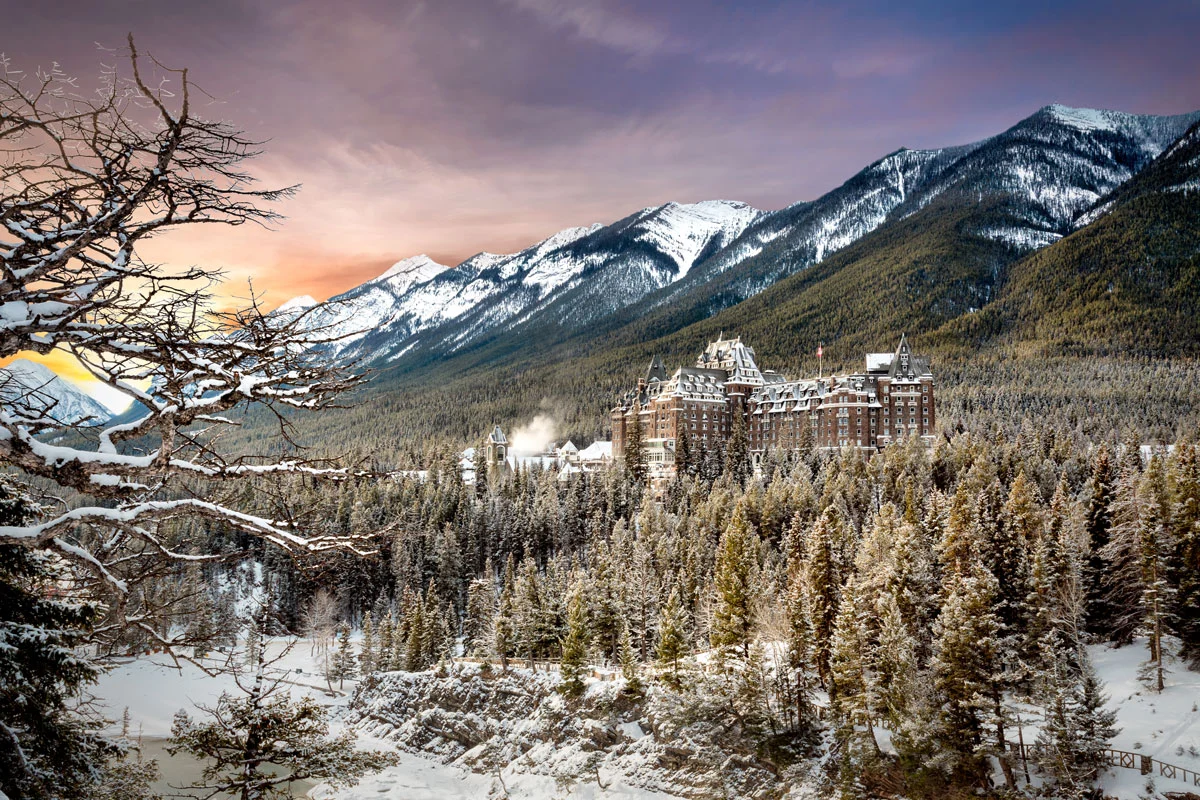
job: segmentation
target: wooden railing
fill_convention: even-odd
[[[1112,767],[1138,770],[1143,775],[1157,774],[1162,777],[1185,782],[1200,788],[1200,772],[1164,762],[1145,754],[1109,748],[1105,748],[1106,764]],[[1009,748],[1016,755],[1024,760],[1035,757],[1035,745],[1029,744],[1021,745],[1011,741]]]

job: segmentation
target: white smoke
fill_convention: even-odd
[[[556,421],[548,415],[538,414],[530,422],[515,429],[509,438],[510,448],[513,452],[526,455],[543,453],[550,444],[556,440]]]

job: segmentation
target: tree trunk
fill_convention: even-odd
[[[998,688],[993,688],[993,698],[996,717],[996,731],[998,750],[998,760],[1004,776],[1006,787],[1015,792],[1017,787],[1011,764],[1008,755],[1004,721],[1002,698]]]

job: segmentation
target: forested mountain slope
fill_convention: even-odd
[[[730,307],[710,314],[668,304],[654,310],[631,304],[622,325],[593,324],[574,334],[569,323],[524,327],[450,354],[429,352],[382,365],[357,407],[304,422],[303,439],[380,452],[427,437],[473,438],[497,423],[508,426],[542,412],[558,421],[560,434],[586,440],[607,436],[608,409],[656,353],[671,367],[692,361],[704,344],[722,332],[741,336],[758,350],[760,364],[795,375],[815,372],[815,345],[825,342],[826,368],[858,368],[863,352],[887,348],[903,332],[936,360],[945,420],[970,423],[982,410],[1001,411],[1018,425],[1021,413],[1060,414],[1064,420],[1093,419],[1099,425],[1138,425],[1146,437],[1169,436],[1200,414],[1190,393],[1200,342],[1197,259],[1200,236],[1200,169],[1196,125],[1175,142],[1162,144],[1143,127],[1120,131],[1075,129],[1107,143],[1110,160],[1135,176],[1098,182],[1104,171],[1080,167],[1079,146],[1054,148],[1039,169],[1070,163],[1069,175],[1090,175],[1090,189],[1039,193],[1035,205],[985,166],[1003,160],[987,151],[1014,153],[1034,145],[990,142],[955,157],[977,179],[913,205],[846,246]],[[1001,137],[1040,141],[1064,125],[1049,118],[1066,112],[1047,109]],[[1031,252],[1027,239],[997,232],[1054,232],[1053,243]],[[1159,150],[1159,157],[1141,165],[1136,154]],[[766,214],[745,229],[748,233],[772,218]],[[705,260],[684,277],[708,268]]]
[[[648,207],[612,224],[565,229],[515,255],[480,254],[449,270],[420,257],[400,262],[389,274],[347,292],[313,320],[326,324],[334,321],[349,334],[335,353],[413,368],[478,350],[466,363],[495,365],[502,360],[518,360],[574,337],[584,349],[601,334],[625,330],[616,340],[629,343],[674,332],[759,293],[784,278],[820,264],[879,228],[903,221],[939,203],[993,207],[1000,200],[999,213],[972,222],[978,237],[1022,254],[1055,241],[1072,231],[1083,213],[1146,166],[1197,120],[1198,114],[1163,117],[1048,106],[994,137],[963,146],[923,150],[901,149],[873,163],[821,198],[765,213],[741,203],[722,200]],[[405,280],[402,288],[395,285],[397,271]]]

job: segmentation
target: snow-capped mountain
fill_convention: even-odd
[[[1078,217],[1156,158],[1200,118],[1200,112],[1176,116],[1150,116],[1049,105],[995,137],[967,145],[929,150],[902,149],[877,161],[834,190],[811,203],[798,204],[763,216],[725,251],[671,289],[647,300],[652,307],[681,302],[703,305],[711,313],[755,294],[778,280],[814,264],[891,220],[905,218],[945,195],[971,203],[1002,198],[1008,218],[1007,224],[982,227],[976,233],[1024,252],[1050,244],[1071,231]],[[714,307],[707,298],[716,294],[722,301]]]
[[[402,262],[379,278],[352,289],[313,317],[347,335],[338,353],[373,360],[393,361],[410,353],[447,354],[499,337],[526,337],[514,346],[537,340],[546,331],[567,335],[612,326],[666,307],[689,319],[703,318],[762,291],[780,279],[818,263],[889,222],[906,218],[943,197],[958,203],[1001,204],[1004,214],[982,217],[975,235],[1001,243],[1018,253],[1040,248],[1066,235],[1086,213],[1175,142],[1200,117],[1200,113],[1167,117],[1052,106],[1046,107],[997,136],[967,145],[929,150],[902,149],[880,159],[819,199],[767,213],[733,201],[711,201],[685,205],[674,203],[644,209],[613,224],[566,229],[516,255],[481,253],[449,270],[423,256]]]
[[[365,339],[390,321],[395,309],[402,304],[414,288],[423,285],[446,271],[447,267],[422,254],[397,262],[381,275],[333,299],[330,304],[309,315],[312,326],[322,328],[322,335],[338,339],[340,352],[359,351]],[[311,298],[305,296],[287,301],[273,313],[302,312],[312,307]]]
[[[110,418],[112,414],[107,408],[70,382],[61,378],[44,365],[24,359],[18,359],[0,369],[0,400],[36,410],[65,425],[84,424],[98,424]]]
[[[508,255],[480,253],[454,268],[438,270],[424,280],[414,280],[402,291],[379,285],[389,279],[384,275],[334,299],[330,308],[313,315],[317,324],[330,324],[346,336],[341,352],[369,358],[395,358],[419,344],[453,351],[481,338],[540,318],[580,325],[628,306],[653,291],[684,278],[694,266],[722,249],[763,213],[740,202],[712,201],[688,205],[673,203],[644,209],[607,227],[600,224],[563,230],[523,251]]]

